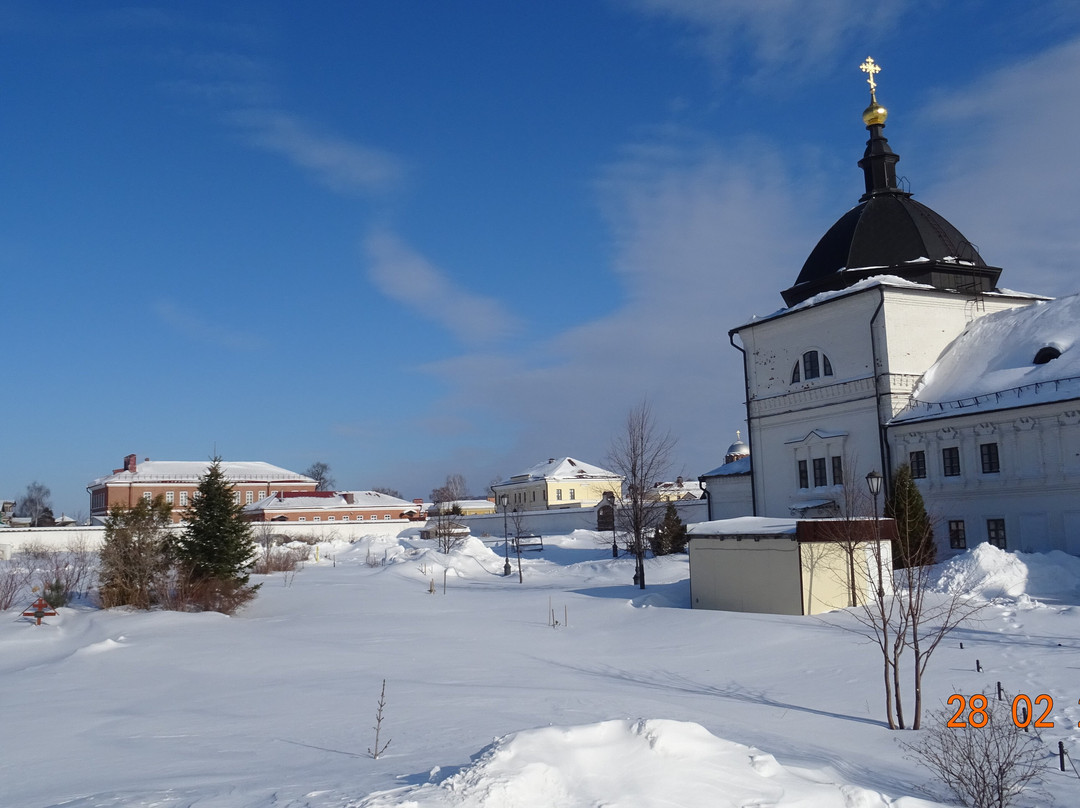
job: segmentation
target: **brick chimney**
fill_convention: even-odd
[[[129,454],[123,458],[123,467],[119,469],[114,469],[113,474],[124,472],[128,472],[135,473],[137,469],[137,454]]]

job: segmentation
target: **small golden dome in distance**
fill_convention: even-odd
[[[863,111],[862,118],[866,126],[877,125],[884,125],[886,121],[888,113],[886,108],[874,101]]]

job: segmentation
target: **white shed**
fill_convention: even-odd
[[[757,517],[745,517],[699,523],[688,527],[692,608],[799,615],[815,614],[852,605],[852,598],[861,605],[876,585],[879,562],[885,587],[891,587],[892,559],[890,539],[896,534],[892,520],[858,519],[854,520],[826,519],[803,520]]]

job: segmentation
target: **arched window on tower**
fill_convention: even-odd
[[[823,376],[830,377],[834,375],[830,359],[823,353],[813,349],[802,354],[800,361],[796,362],[792,370],[791,379],[792,384],[798,383],[803,380],[809,381]]]

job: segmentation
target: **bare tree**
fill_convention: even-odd
[[[461,510],[457,503],[443,502],[436,503],[433,518],[432,532],[440,552],[447,554],[461,547],[465,542],[468,536],[468,530],[457,520],[461,514]]]
[[[400,499],[404,499],[402,495],[398,490],[388,487],[376,487],[370,490],[375,492]]]
[[[303,472],[305,476],[312,478],[317,482],[315,491],[333,491],[336,486],[336,481],[330,473],[330,467],[326,462],[319,461],[313,463]]]
[[[670,467],[671,457],[676,441],[670,432],[660,432],[655,424],[648,400],[644,400],[629,412],[623,432],[616,436],[609,451],[608,462],[614,470],[623,477],[623,490],[621,500],[616,510],[616,522],[625,534],[624,544],[627,550],[635,556],[636,566],[634,581],[641,589],[645,588],[645,553],[655,528],[663,520],[664,508],[658,507],[650,489],[653,483],[662,479]]]
[[[948,727],[950,712],[933,714],[934,722],[916,742],[900,744],[908,751],[906,757],[927,767],[963,805],[973,808],[1010,808],[1026,789],[1029,797],[1049,797],[1038,789],[1030,790],[1029,786],[1037,781],[1043,768],[1044,747],[1035,737],[1022,731],[1012,720],[1010,700],[996,701],[984,697],[986,710],[973,709],[961,726]]]
[[[435,503],[449,503],[458,502],[467,498],[467,489],[465,477],[458,473],[447,475],[444,485],[433,489],[431,493],[431,500]]]
[[[19,560],[6,560],[0,559],[0,611],[4,611],[10,608],[30,585],[33,570]]]
[[[908,650],[912,653],[912,694],[911,729],[919,729],[922,721],[923,701],[922,680],[932,655],[946,636],[965,621],[974,617],[984,604],[969,597],[963,592],[939,593],[933,591],[932,566],[925,564],[894,572],[891,548],[895,544],[900,558],[926,559],[926,545],[932,540],[933,520],[925,519],[916,530],[913,521],[891,543],[881,540],[867,544],[854,541],[856,534],[866,538],[865,519],[861,519],[861,527],[855,528],[857,516],[834,520],[832,528],[841,540],[847,535],[853,574],[852,598],[858,605],[853,614],[860,626],[860,632],[874,643],[882,655],[886,717],[890,729],[907,729],[901,661]],[[865,496],[853,500],[853,514],[865,508]],[[852,488],[855,482],[845,480],[845,489]],[[866,592],[865,597],[857,597],[860,591]],[[852,532],[845,535],[845,526]]]
[[[28,484],[26,491],[22,498],[18,500],[14,512],[15,517],[29,518],[31,526],[38,526],[44,516],[51,515],[51,492],[49,488],[37,480]]]

